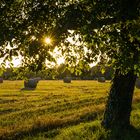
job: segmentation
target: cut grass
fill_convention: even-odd
[[[0,139],[3,140],[13,139],[38,140],[42,140],[46,139],[53,140],[85,140],[108,139],[108,133],[100,125],[109,89],[110,84],[109,82],[103,83],[99,83],[96,81],[73,81],[69,84],[63,83],[63,81],[40,81],[36,89],[34,90],[21,90],[23,87],[23,81],[4,81],[4,83],[0,85]],[[140,98],[140,90],[135,89],[133,109],[131,120],[132,124],[138,129],[140,128],[140,122],[139,124],[140,114],[139,112],[140,106],[139,102]]]

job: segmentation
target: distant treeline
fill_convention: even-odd
[[[2,78],[6,80],[19,80],[28,79],[34,77],[39,77],[44,80],[62,79],[67,76],[73,77],[71,78],[74,80],[94,80],[98,78],[99,77],[105,77],[106,80],[110,80],[112,79],[113,69],[110,67],[104,67],[104,69],[101,68],[103,67],[98,66],[94,66],[88,69],[82,69],[80,74],[77,74],[73,71],[72,73],[70,69],[67,69],[65,65],[63,64],[59,65],[61,66],[51,68],[47,68],[43,70],[36,72],[31,71],[27,68],[17,67],[19,68],[7,68],[1,75]]]

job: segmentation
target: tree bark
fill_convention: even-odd
[[[102,125],[106,128],[111,128],[116,127],[116,126],[121,128],[128,127],[130,124],[130,116],[132,108],[132,99],[135,85],[136,77],[136,76],[133,71],[129,71],[126,75],[123,75],[119,73],[119,70],[116,70],[115,73],[115,75],[112,81],[112,83],[108,99],[105,111],[104,116],[102,123]]]

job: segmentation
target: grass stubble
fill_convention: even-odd
[[[134,128],[130,130],[127,130],[119,135],[115,136],[117,135],[119,130],[109,131],[105,131],[100,125],[102,118],[109,90],[110,85],[109,81],[105,83],[99,83],[96,81],[73,81],[70,84],[64,83],[60,80],[52,81],[40,81],[36,89],[34,90],[21,90],[23,87],[23,81],[4,81],[4,83],[0,85],[0,140],[14,140],[18,139],[29,140],[84,140],[115,139],[124,139],[129,140],[138,139],[140,136],[140,122],[139,124],[140,116],[140,89],[135,89],[133,101],[133,110],[131,116],[131,122]]]

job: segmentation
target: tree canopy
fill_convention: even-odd
[[[107,0],[109,1],[97,0],[27,0],[2,0],[0,3],[0,26],[1,24],[0,33],[0,42],[1,50],[0,56],[9,59],[13,56],[19,54],[24,56],[24,64],[36,70],[40,69],[44,65],[45,59],[53,61],[53,58],[49,52],[53,50],[55,46],[60,48],[68,63],[75,64],[78,55],[73,55],[78,53],[83,55],[78,57],[83,61],[89,63],[97,60],[99,56],[101,60],[105,59],[107,63],[113,65],[115,67],[122,69],[122,72],[126,72],[131,69],[135,69],[139,73],[139,58],[135,59],[137,58],[140,52],[139,43],[140,40],[139,33],[140,32],[139,23],[140,2],[137,0],[121,0],[115,1]],[[82,43],[78,47],[74,44],[71,45],[67,40],[70,35],[75,41],[75,35],[79,35],[77,40]],[[45,44],[43,41],[46,36],[52,38],[53,42],[51,45]],[[84,48],[86,46],[87,50],[85,55]],[[6,45],[10,45],[10,50]]]

